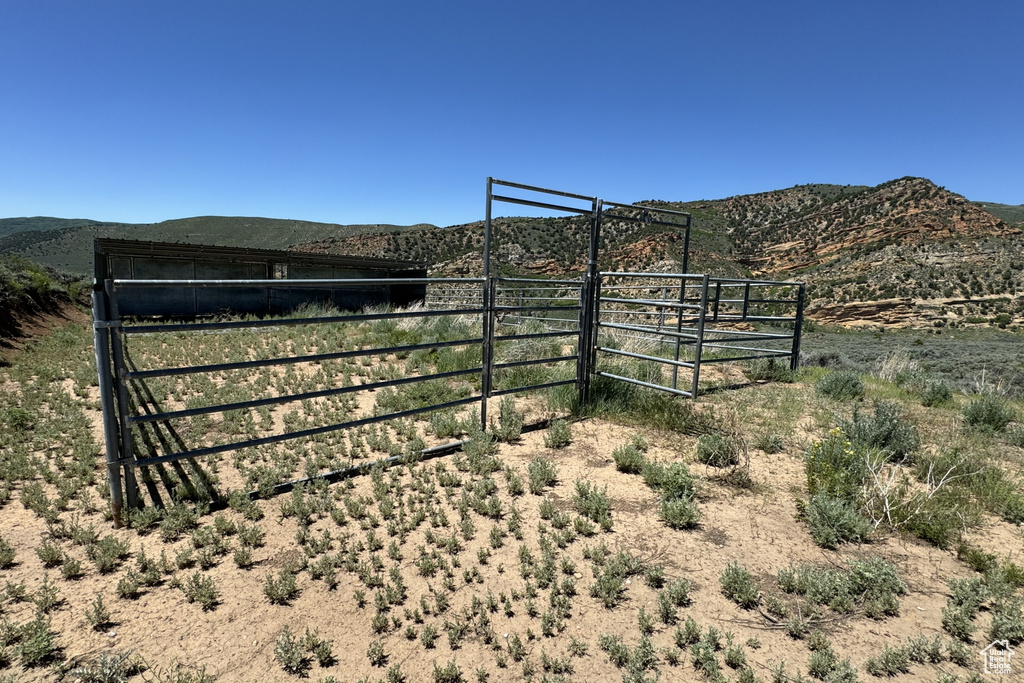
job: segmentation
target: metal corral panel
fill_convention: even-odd
[[[95,280],[116,279],[197,280],[253,280],[289,278],[316,279],[426,278],[425,264],[386,259],[254,249],[110,239],[96,239],[95,244]],[[339,287],[312,288],[242,287],[197,288],[186,286],[138,288],[126,288],[119,291],[118,305],[121,315],[190,317],[230,312],[257,314],[288,312],[307,304],[329,304],[345,310],[357,310],[369,305],[391,304],[402,307],[424,299],[426,285],[392,285],[380,284],[355,288]]]

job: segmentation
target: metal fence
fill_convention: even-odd
[[[108,280],[93,293],[94,331],[112,503],[117,516],[125,503],[130,508],[138,505],[137,469],[306,438],[441,410],[478,406],[482,430],[488,426],[487,398],[578,383],[580,282],[558,281],[546,283],[563,291],[576,291],[573,300],[538,301],[536,297],[521,298],[522,292],[534,289],[533,282],[508,278],[441,278],[428,281],[433,285],[454,285],[463,290],[475,287],[476,297],[444,309],[418,307],[399,311],[372,311],[352,314],[195,321],[130,322],[121,319],[117,304],[118,292],[126,289],[182,286],[194,288],[266,287],[364,287],[380,282],[376,280],[181,280]],[[294,355],[278,355],[250,360],[140,369],[130,350],[131,339],[153,335],[207,335],[302,326],[348,325],[376,321],[448,317],[474,320],[476,335],[436,341]],[[481,362],[470,367],[252,399],[169,410],[155,397],[149,383],[162,378],[205,375],[360,358],[365,358],[479,346]],[[468,396],[270,435],[190,448],[175,430],[176,420],[309,401],[383,389],[459,378],[476,378],[479,390]],[[502,361],[502,348],[518,341],[569,338],[573,352],[545,357],[517,357]],[[559,363],[573,363],[572,378],[525,385],[512,369]],[[502,316],[544,315],[562,328],[523,332],[503,323]],[[427,279],[388,279],[391,284],[427,284]],[[428,450],[442,450],[463,443],[454,441]],[[144,432],[143,427],[162,430]],[[497,387],[495,377],[503,380]]]
[[[705,274],[674,274],[601,272],[595,297],[593,358],[594,374],[687,397],[697,397],[702,364],[784,358],[794,371],[798,364],[805,289],[803,283],[715,278]],[[654,376],[665,380],[664,384],[645,379],[620,375],[601,369],[601,360],[610,357],[627,358],[657,367]],[[753,323],[782,328],[778,331],[741,329]],[[679,370],[690,372],[689,382],[680,387]],[[669,378],[662,377],[662,367],[669,371]],[[640,353],[637,346],[650,348]]]
[[[679,227],[687,246],[691,219],[684,212],[621,204],[488,178],[482,278],[446,278],[214,280],[106,280],[95,284],[93,295],[94,335],[112,507],[119,523],[123,506],[137,507],[139,490],[135,471],[301,439],[308,439],[444,410],[478,409],[480,429],[487,429],[489,398],[573,385],[581,405],[587,404],[592,378],[598,376],[688,397],[698,396],[701,365],[765,358],[787,358],[792,369],[798,362],[804,291],[801,283],[717,278],[704,274],[686,274],[687,250],[684,246],[683,274],[599,272],[597,252],[604,220]],[[426,304],[402,310],[366,309],[351,315],[322,310],[319,315],[203,320],[123,321],[118,306],[119,292],[187,286],[196,290],[252,287],[317,288],[363,288],[382,285],[426,287]],[[456,338],[431,338],[408,343],[384,344],[294,353],[285,348],[253,358],[143,368],[131,349],[129,340],[171,334],[170,344],[189,335],[225,335],[302,326],[340,326],[443,318],[465,322]],[[229,373],[300,366],[457,349],[470,350],[455,367],[398,377],[386,374],[353,384],[345,374],[340,387],[333,377],[314,389],[179,406],[167,405],[149,385],[164,378],[225,376]],[[589,216],[588,268],[580,280],[502,277],[490,275],[492,201],[500,201]],[[315,402],[398,388],[410,393],[418,383],[469,381],[468,392],[389,411],[373,409],[371,414],[283,430],[266,436],[191,445],[175,430],[180,421],[204,416],[237,414],[293,403],[312,406]],[[615,370],[616,360],[656,369],[634,377]],[[531,195],[522,198],[493,194],[492,185],[503,185]],[[464,444],[458,440],[421,450],[420,455],[443,452]],[[535,198],[554,195],[585,205],[576,207]],[[283,490],[303,480],[295,480],[276,485]],[[537,375],[530,370],[542,367],[552,371]],[[315,475],[329,478],[342,470]],[[145,359],[161,361],[160,352]]]

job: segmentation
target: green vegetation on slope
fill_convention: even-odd
[[[49,266],[80,274],[91,274],[93,259],[93,238],[100,237],[247,247],[269,249],[286,249],[296,244],[330,237],[335,238],[381,231],[416,229],[424,226],[353,225],[349,226],[293,220],[262,218],[207,216],[164,221],[152,224],[104,223],[80,220],[78,225],[66,224],[59,219],[0,219],[0,253],[16,253]],[[37,225],[30,221],[42,221]]]

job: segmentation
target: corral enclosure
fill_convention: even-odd
[[[791,369],[797,366],[804,292],[802,283],[729,279],[686,273],[687,247],[678,273],[623,273],[598,270],[601,226],[623,220],[677,227],[688,245],[690,216],[678,211],[608,202],[596,198],[488,179],[482,278],[159,278],[142,275],[180,272],[171,245],[98,245],[94,311],[98,365],[112,503],[119,519],[123,496],[131,509],[141,503],[135,472],[140,469],[151,504],[162,501],[157,480],[179,484],[182,476],[155,476],[150,467],[209,458],[233,451],[243,479],[229,484],[254,490],[288,490],[297,482],[342,476],[373,453],[430,455],[460,447],[464,441],[439,441],[424,420],[432,414],[489,428],[488,399],[542,391],[561,391],[563,406],[586,407],[595,377],[692,398],[699,394],[701,365],[760,359],[785,359]],[[578,280],[502,277],[491,274],[491,211],[495,201],[590,217],[590,265]],[[286,317],[169,321],[134,320],[124,309],[166,317],[238,303],[242,312],[255,301],[319,301],[305,292],[330,293],[323,308],[300,308]],[[238,276],[263,267],[268,275],[280,272],[267,253],[236,253],[225,267]],[[431,306],[403,307],[402,295],[368,302],[366,293],[393,291],[427,293]],[[222,266],[206,263],[219,249],[191,251],[193,272]],[[294,451],[299,439],[321,454],[301,463],[283,454]],[[368,429],[381,435],[385,448],[360,449]],[[286,263],[288,274],[315,274],[308,263]],[[337,311],[332,304],[364,298],[356,312]]]

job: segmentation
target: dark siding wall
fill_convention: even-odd
[[[307,303],[328,303],[345,310],[357,310],[369,305],[391,304],[403,306],[425,298],[425,285],[405,285],[391,286],[382,284],[351,288],[327,287],[320,289],[299,288],[235,287],[201,288],[190,287],[124,288],[118,290],[118,311],[124,315],[152,315],[189,317],[227,312],[260,314],[289,312]],[[199,279],[272,279],[273,265],[265,263],[218,262],[199,259],[180,259],[139,256],[113,256],[108,258],[107,270],[117,279],[155,279],[164,280]],[[316,265],[289,265],[287,271],[289,278],[316,279],[387,278],[387,271]],[[399,277],[426,277],[423,270],[395,275]]]

